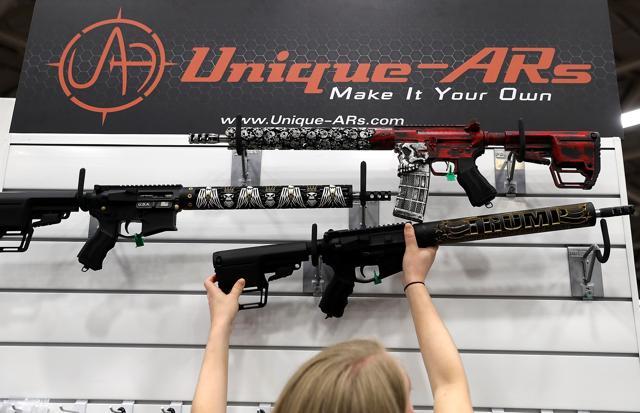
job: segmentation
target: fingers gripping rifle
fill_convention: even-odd
[[[312,229],[312,240],[308,242],[287,243],[217,252],[213,253],[213,261],[220,288],[227,293],[239,278],[246,278],[246,288],[261,293],[260,301],[240,308],[254,308],[263,306],[267,303],[268,282],[289,275],[310,257],[315,264],[321,255],[323,263],[333,268],[335,274],[324,291],[320,305],[321,310],[329,317],[341,317],[356,282],[371,282],[356,276],[356,269],[364,276],[364,268],[377,265],[380,279],[402,271],[402,259],[405,247],[403,230],[404,224],[394,224],[354,230],[327,231],[321,240],[317,239],[316,231]],[[414,224],[418,247],[441,245],[594,226],[599,218],[634,214],[634,207],[630,205],[596,210],[592,202],[454,219]]]

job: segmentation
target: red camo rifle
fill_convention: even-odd
[[[352,127],[244,127],[239,116],[234,127],[228,127],[224,135],[205,133],[190,135],[189,142],[193,144],[227,143],[239,153],[248,149],[315,150],[393,150],[399,155],[398,175],[401,180],[393,216],[421,222],[425,212],[431,172],[437,176],[457,174],[457,179],[473,206],[489,206],[498,192],[477,169],[476,160],[486,149],[501,148],[508,152],[515,161],[548,165],[555,185],[560,188],[572,188],[591,189],[596,182],[600,169],[600,134],[590,131],[526,131],[520,119],[518,131],[492,132],[483,131],[475,121],[467,125],[441,126],[407,126],[384,128]],[[584,179],[576,181],[567,181],[565,174],[579,174]],[[440,162],[446,162],[448,170],[438,171],[433,166]]]

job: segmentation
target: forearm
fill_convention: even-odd
[[[426,288],[421,284],[410,285],[406,292],[409,302],[419,344],[425,366],[427,370],[432,391],[435,395],[439,390],[452,385],[457,386],[468,394],[468,387],[462,362],[455,344],[438,313]]]
[[[192,413],[221,413],[226,412],[227,402],[228,360],[230,330],[230,326],[213,326],[211,330],[208,342],[205,350],[204,357],[192,405]]]

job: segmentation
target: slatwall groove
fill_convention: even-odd
[[[203,291],[191,291],[187,290],[181,291],[151,290],[129,290],[71,289],[15,289],[8,288],[4,289],[0,289],[0,294],[7,293],[77,294],[107,294],[130,295],[157,295],[174,296],[191,295],[204,296],[207,294]],[[582,302],[586,301],[579,297],[560,296],[556,297],[545,296],[525,295],[520,296],[498,295],[480,295],[444,294],[430,293],[431,298],[464,300],[464,299],[499,300],[573,301]],[[405,298],[405,295],[398,293],[368,293],[354,292],[349,296],[356,298]],[[313,297],[313,293],[293,292],[270,292],[268,297]],[[587,302],[633,302],[632,298],[618,297],[595,297]],[[251,297],[259,295],[254,293],[246,293],[246,297]]]
[[[188,134],[193,132],[187,132],[183,134],[107,134],[67,134],[51,133],[47,134],[33,133],[11,133],[10,140],[11,145],[26,145],[39,146],[43,145],[58,146],[96,146],[107,145],[122,146],[126,147],[131,146],[179,146],[207,148],[224,147],[226,148],[226,144],[210,144],[192,145],[188,144]],[[613,141],[620,138],[616,137],[601,137],[601,149],[606,150],[612,149],[614,145]]]
[[[153,344],[141,342],[102,343],[86,342],[28,342],[10,341],[4,342],[0,341],[0,347],[57,348],[86,348],[109,349],[125,349],[129,348],[144,349],[189,350],[205,350],[206,344]],[[484,355],[531,355],[542,356],[549,355],[553,356],[598,357],[604,357],[637,358],[639,352],[613,352],[565,351],[510,350],[463,349],[459,349],[459,354]],[[229,348],[235,350],[254,350],[267,351],[280,350],[303,351],[320,351],[327,348],[322,346],[304,346],[288,345],[284,346],[270,345],[266,346],[260,345],[247,345],[231,344]],[[389,351],[395,353],[415,353],[420,351],[415,348],[399,347],[384,347]]]
[[[154,345],[146,343],[100,343],[82,342],[66,343],[0,342],[0,347],[21,347],[32,348],[36,346],[41,349],[52,348],[76,348],[111,349],[188,350],[205,350],[205,345],[171,344]],[[614,357],[620,359],[626,358],[637,359],[640,353],[633,353],[566,351],[543,351],[493,350],[471,349],[459,349],[459,354],[474,355],[489,355],[498,356],[502,355],[521,356],[532,356],[577,357],[581,358],[585,357],[604,358]],[[321,351],[326,347],[275,346],[253,346],[229,345],[230,350],[289,351]],[[386,347],[387,351],[396,354],[416,354],[416,348],[402,348]]]

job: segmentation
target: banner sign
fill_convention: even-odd
[[[37,1],[22,72],[11,131],[15,133],[157,133],[222,132],[238,113],[251,125],[392,126],[415,124],[460,124],[477,119],[486,130],[514,130],[522,117],[528,129],[595,130],[606,136],[621,136],[620,111],[606,0],[322,0],[192,0],[181,2],[170,0],[41,0]]]

